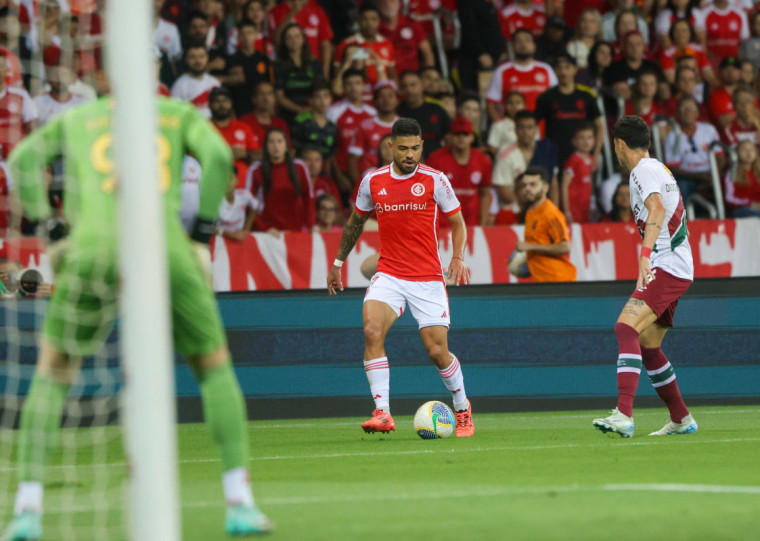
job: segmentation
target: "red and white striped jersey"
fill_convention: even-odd
[[[356,203],[357,212],[367,214],[375,210],[378,222],[380,245],[380,258],[378,264],[378,271],[400,279],[414,281],[443,281],[438,250],[437,225],[439,208],[444,215],[450,216],[460,211],[461,206],[446,176],[441,172],[421,164],[409,175],[397,175],[392,164],[380,168],[364,177],[359,188]]]
[[[24,135],[24,125],[37,120],[37,111],[31,97],[23,88],[7,87],[0,95],[0,142],[1,147],[0,154],[3,159],[7,158],[13,148],[20,142]]]
[[[517,91],[524,95],[526,102],[526,109],[535,111],[536,101],[540,94],[552,87],[558,85],[556,74],[548,64],[538,61],[533,61],[524,66],[511,61],[500,65],[496,70],[486,95],[489,102],[503,103],[510,91]]]
[[[186,73],[177,79],[171,90],[171,96],[184,101],[190,102],[197,107],[206,118],[210,118],[209,99],[211,91],[216,87],[221,86],[219,81],[214,77],[204,73],[200,80],[193,77]]]

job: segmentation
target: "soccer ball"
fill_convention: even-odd
[[[430,401],[423,404],[417,411],[414,418],[414,427],[417,434],[423,439],[440,439],[449,437],[453,434],[455,427],[455,416],[452,410],[445,404],[439,401]]]
[[[519,278],[527,278],[531,276],[527,261],[527,257],[526,252],[514,250],[510,256],[507,265],[509,272],[513,275]]]

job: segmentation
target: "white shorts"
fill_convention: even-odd
[[[365,294],[364,302],[371,300],[383,302],[391,307],[399,318],[402,314],[407,304],[420,329],[431,326],[450,326],[450,313],[447,293],[443,280],[423,282],[403,280],[381,273],[375,273]]]

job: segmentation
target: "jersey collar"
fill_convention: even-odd
[[[390,171],[391,175],[392,178],[398,180],[405,180],[415,176],[419,168],[419,163],[413,172],[407,175],[402,176],[396,174],[395,169],[393,163],[391,163],[389,167],[390,167]]]

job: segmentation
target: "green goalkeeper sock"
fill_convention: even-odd
[[[61,419],[70,384],[58,383],[47,377],[35,373],[32,383],[21,413],[18,447],[18,479],[22,482],[29,481],[42,482],[44,477],[44,470],[51,454],[58,444]]]
[[[224,365],[202,375],[200,385],[205,419],[210,431],[213,440],[219,451],[224,471],[242,467],[248,469],[249,456],[247,420],[244,398],[231,363],[229,362]]]

